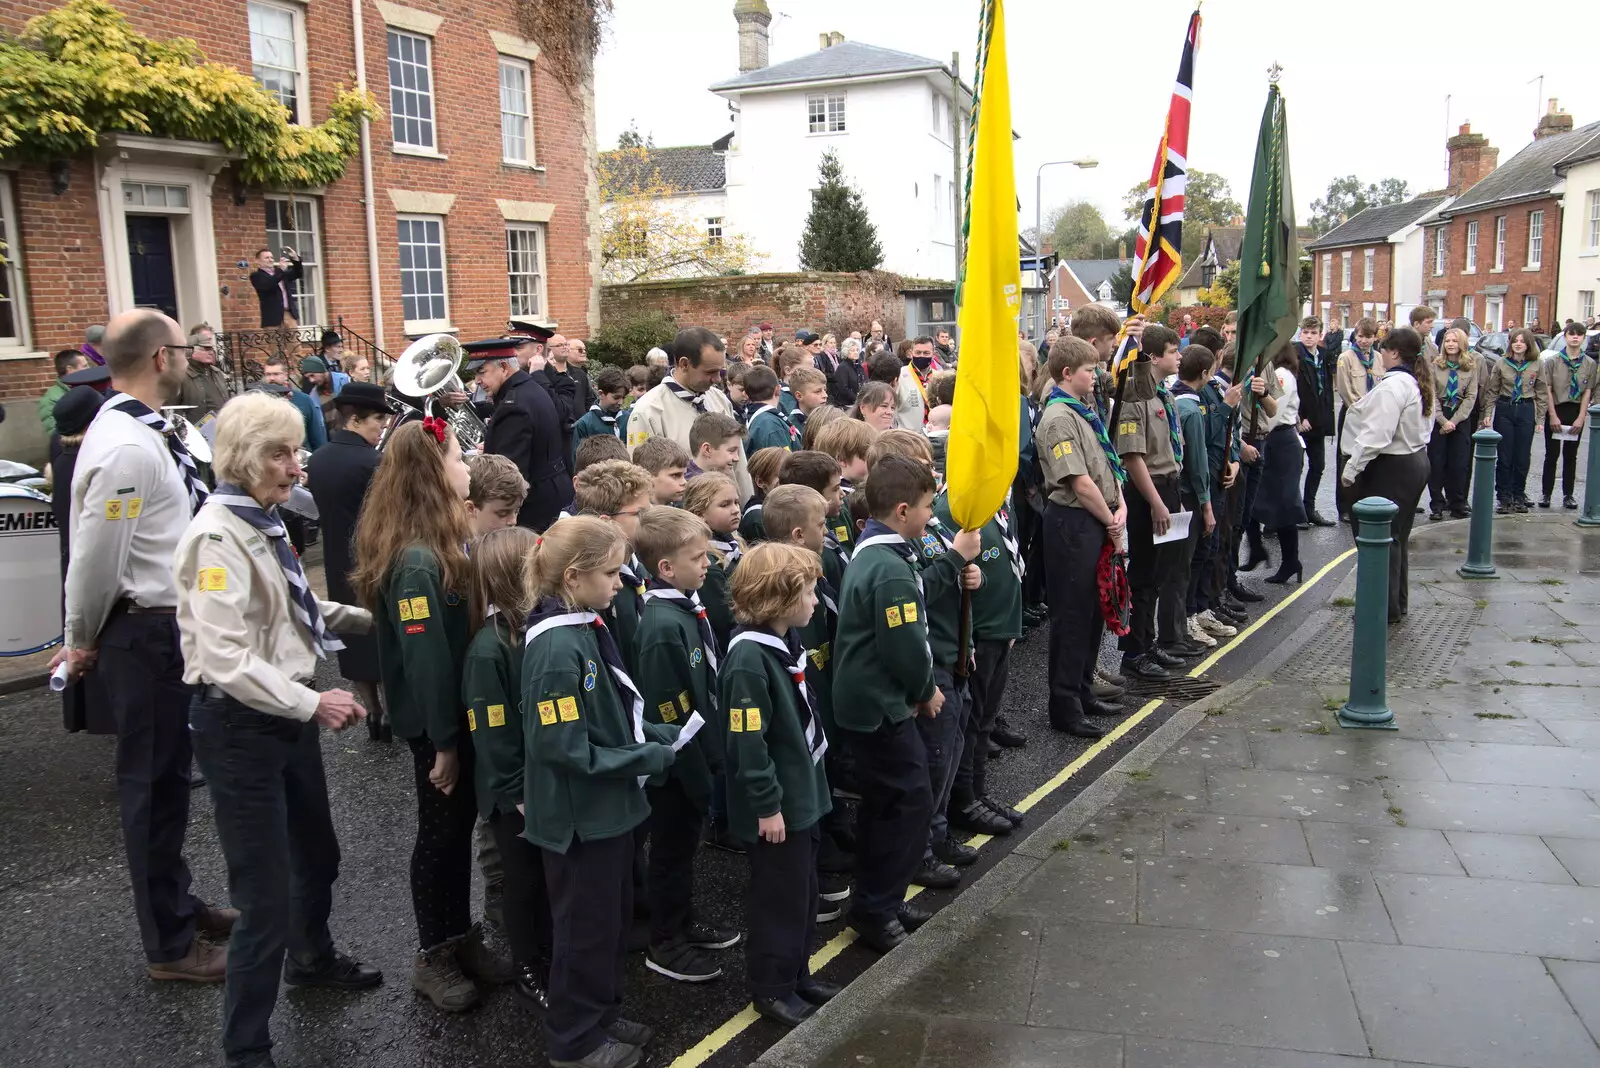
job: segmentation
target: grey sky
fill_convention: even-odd
[[[1408,0],[1214,0],[1204,6],[1190,151],[1191,166],[1224,174],[1241,204],[1247,198],[1254,142],[1266,90],[1266,68],[1275,60],[1283,64],[1297,210],[1303,218],[1333,177],[1354,173],[1366,181],[1402,176],[1415,192],[1444,185],[1446,94],[1452,94],[1449,130],[1467,120],[1501,150],[1502,162],[1527,143],[1543,105],[1535,78],[1544,74],[1543,97],[1557,97],[1579,126],[1600,119],[1600,78],[1594,74],[1592,0],[1520,0],[1514,5],[1467,0],[1451,5]],[[1114,227],[1121,227],[1120,194],[1148,177],[1171,89],[1190,0],[1125,0],[1109,3],[1055,0],[1007,0],[1017,175],[1025,225],[1033,218],[1035,170],[1043,161],[1090,156],[1100,160],[1098,169],[1051,168],[1043,175],[1045,208],[1082,197],[1096,203]],[[708,143],[731,129],[725,103],[705,87],[738,71],[733,0],[619,0],[597,67],[598,136],[601,148],[610,148],[632,119],[660,145]],[[768,0],[774,12],[771,57],[774,64],[816,50],[818,33],[839,30],[846,38],[944,60],[958,48],[964,76],[971,73],[978,0]]]

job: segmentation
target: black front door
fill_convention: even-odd
[[[134,305],[138,307],[157,309],[176,320],[178,316],[170,218],[164,216],[127,215],[126,220]]]

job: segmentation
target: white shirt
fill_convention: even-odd
[[[1420,390],[1414,376],[1402,370],[1391,370],[1380,379],[1374,388],[1348,409],[1340,447],[1348,456],[1341,481],[1348,487],[1376,455],[1407,455],[1426,448],[1431,432],[1432,419],[1423,413]]]
[[[1276,412],[1267,423],[1268,432],[1280,426],[1288,426],[1298,429],[1300,420],[1297,379],[1295,374],[1284,368],[1273,368],[1273,375],[1277,382],[1280,390]]]
[[[161,434],[121,410],[101,407],[86,433],[74,473],[70,522],[71,556],[65,586],[65,645],[71,649],[94,649],[99,633],[117,600],[126,598],[145,608],[176,607],[178,595],[172,567],[173,552],[191,519],[191,504],[183,477]]]
[[[925,421],[926,408],[923,396],[923,390],[912,366],[908,363],[903,366],[896,388],[896,428],[921,432]]]

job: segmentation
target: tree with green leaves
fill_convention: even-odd
[[[1404,179],[1390,178],[1363,186],[1357,176],[1350,175],[1331,180],[1325,197],[1311,202],[1312,213],[1308,224],[1318,236],[1326,234],[1347,219],[1367,208],[1402,203],[1410,197],[1408,184]]]
[[[1047,217],[1046,228],[1050,249],[1062,259],[1087,259],[1108,258],[1104,254],[1110,246],[1111,235],[1105,219],[1094,205],[1086,201],[1078,200],[1052,210]]]
[[[636,122],[630,120],[629,128],[619,135],[617,146],[620,149],[648,149],[654,147],[653,133],[649,134],[641,134],[637,127]]]
[[[824,153],[819,165],[819,186],[811,191],[811,206],[799,244],[800,264],[803,269],[814,271],[856,272],[877,269],[883,261],[882,248],[860,193],[845,180],[836,153],[831,149]]]
[[[1209,227],[1231,225],[1244,214],[1243,206],[1232,197],[1229,183],[1222,175],[1192,168],[1188,173],[1185,196],[1183,255],[1185,261],[1190,261],[1201,252]],[[1126,220],[1137,225],[1142,212],[1147,183],[1140,183],[1129,190],[1124,199],[1123,213]],[[1128,250],[1130,257],[1134,250],[1131,244]]]
[[[1132,273],[1131,260],[1110,276],[1109,281],[1112,288],[1113,299],[1118,303],[1126,307],[1130,306],[1134,283]]]

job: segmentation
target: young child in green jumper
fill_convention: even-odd
[[[605,461],[586,468],[575,477],[575,497],[573,507],[576,514],[593,515],[615,523],[631,548],[622,568],[623,587],[603,613],[615,637],[625,664],[631,673],[635,666],[636,638],[645,588],[645,571],[631,549],[641,513],[650,506],[652,477],[645,469],[626,461]]]
[[[787,448],[768,447],[751,453],[748,463],[748,469],[754,488],[754,493],[744,505],[739,532],[747,543],[752,544],[763,539],[765,535],[762,512],[764,496],[777,485],[783,460],[790,453]]]
[[[727,583],[746,547],[737,530],[740,518],[738,491],[732,479],[724,474],[709,472],[692,481],[685,495],[684,509],[705,521],[710,532],[709,549],[710,562],[700,596],[716,635],[719,652],[727,649],[734,624]]]

